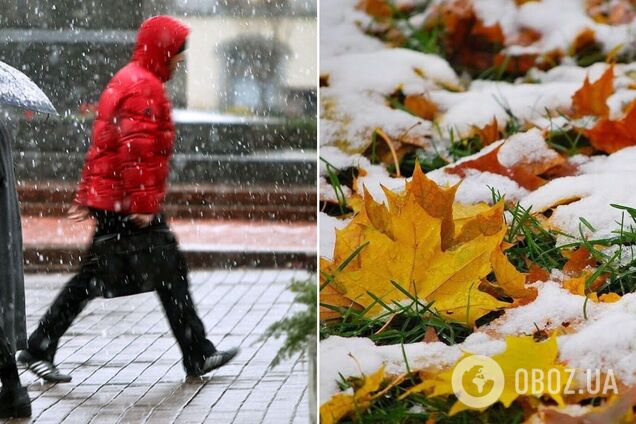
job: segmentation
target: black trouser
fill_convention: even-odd
[[[4,368],[13,364],[15,364],[14,352],[13,352],[8,339],[7,338],[1,325],[0,326],[0,369]]]
[[[173,283],[157,285],[155,288],[163,307],[173,333],[183,354],[183,362],[186,372],[196,374],[201,369],[205,357],[215,352],[215,347],[206,337],[204,326],[195,309],[188,287],[187,267],[178,265],[167,279]],[[91,281],[94,277],[95,269],[87,263],[63,288],[40,322],[37,328],[29,338],[27,350],[36,358],[53,362],[60,339],[90,300],[96,296],[91,288]],[[115,226],[121,226],[121,218],[115,215],[96,213],[97,223],[95,237],[111,232]]]
[[[4,332],[2,326],[0,326],[0,381],[3,391],[15,389],[20,387],[20,383],[17,365],[15,361],[14,352],[10,343]]]

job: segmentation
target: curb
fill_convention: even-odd
[[[213,251],[191,250],[182,250],[191,269],[232,268],[243,267],[305,269],[313,271],[317,270],[317,255],[315,251],[249,251],[221,250]],[[25,272],[34,273],[44,273],[75,272],[79,267],[84,248],[54,247],[41,247],[35,248],[25,247],[24,252]]]

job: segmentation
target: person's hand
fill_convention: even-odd
[[[128,217],[132,222],[140,228],[144,228],[148,226],[152,222],[154,218],[154,214],[132,214]]]
[[[71,220],[76,222],[80,222],[86,219],[90,216],[90,212],[88,208],[84,206],[74,203],[69,209],[67,213],[67,217]]]

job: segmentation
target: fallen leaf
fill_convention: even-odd
[[[516,35],[508,41],[510,45],[528,46],[536,42],[542,38],[542,33],[532,28],[526,27],[521,27]]]
[[[321,424],[333,424],[338,422],[343,418],[355,411],[362,412],[369,406],[372,399],[372,394],[378,391],[385,377],[384,371],[384,367],[382,367],[373,374],[364,377],[362,386],[352,394],[338,393],[320,407],[320,416]]]
[[[608,153],[613,153],[626,147],[636,145],[636,106],[636,102],[632,102],[628,107],[628,111],[622,119],[618,120],[612,120],[604,118],[598,121],[593,128],[583,131],[589,139],[591,145],[598,150]]]
[[[578,416],[572,416],[568,414],[552,408],[546,408],[536,414],[543,424],[608,424],[626,422],[633,422],[634,418],[632,409],[636,404],[636,387],[633,387],[621,395],[614,401],[602,406],[590,408],[590,411]],[[628,418],[626,421],[621,420]]]
[[[582,272],[580,276],[573,277],[565,279],[562,283],[563,288],[574,294],[582,296],[588,296],[592,301],[596,302],[600,301],[596,292],[608,278],[606,274],[601,275],[588,285],[587,284],[587,280],[591,277],[593,270]]]
[[[352,308],[359,311],[361,308],[330,285],[326,285],[320,292],[320,320],[323,321],[340,318],[341,315],[338,311],[322,306],[322,304],[345,308]]]
[[[514,298],[536,298],[537,294],[536,288],[528,287],[525,286],[526,279],[526,275],[518,271],[509,261],[501,249],[497,248],[491,253],[491,261],[497,282],[506,294]]]
[[[621,300],[621,296],[617,293],[611,292],[612,293],[607,293],[602,295],[599,297],[599,301],[606,303],[614,303],[620,300]]]
[[[378,18],[387,18],[392,16],[393,12],[391,6],[387,1],[383,0],[361,0],[358,4],[358,8],[367,14],[373,17]]]
[[[549,396],[560,405],[565,404],[562,396],[568,377],[564,365],[558,363],[558,350],[557,339],[555,334],[546,340],[539,342],[535,341],[532,336],[506,336],[506,351],[491,358],[500,365],[505,378],[503,391],[498,400],[507,408],[521,395],[539,397],[545,395]],[[408,390],[408,394],[424,391],[432,396],[445,396],[453,394],[451,381],[454,369],[461,360],[473,354],[467,353],[452,367],[443,371]],[[516,375],[521,370],[525,370],[529,376],[535,370],[543,371],[543,375],[558,374],[560,378],[554,377],[554,381],[560,383],[558,387],[547,385],[543,387],[532,387],[532,383],[527,385],[527,392],[522,393],[517,389],[525,387],[516,383]],[[460,412],[471,408],[465,405],[458,400],[449,411],[449,415],[454,415]]]
[[[506,230],[503,214],[503,203],[474,209],[475,215],[467,218],[468,209],[461,211],[462,220],[461,231],[455,237],[453,215],[453,199],[457,187],[442,188],[425,176],[417,166],[413,176],[403,194],[391,193],[387,190],[388,207],[378,203],[365,191],[363,208],[346,227],[336,233],[336,244],[332,261],[324,260],[328,269],[333,270],[333,285],[336,290],[368,310],[369,315],[376,316],[386,310],[380,302],[388,303],[409,301],[409,297],[390,283],[395,282],[415,297],[434,302],[435,308],[441,313],[456,320],[474,325],[474,321],[488,312],[511,305],[479,290],[480,281],[493,271],[492,253],[501,246]],[[365,247],[346,266],[339,270],[336,264],[348,257],[363,243]],[[514,287],[515,294],[528,294],[515,286],[517,280],[508,284],[507,289]],[[507,270],[501,275],[509,275]]]
[[[594,266],[598,263],[591,255],[588,249],[584,247],[580,247],[574,251],[569,254],[568,260],[565,264],[562,271],[568,275],[577,277],[580,276],[585,268]]]
[[[593,46],[596,42],[596,38],[594,30],[586,28],[580,31],[572,43],[571,52],[572,57],[586,48]]]
[[[422,340],[426,343],[431,343],[440,342],[440,340],[434,327],[429,326],[426,330],[424,340]]]
[[[487,146],[500,139],[500,134],[498,124],[496,117],[493,117],[492,121],[488,124],[481,128],[475,127],[477,135],[479,135],[481,142],[482,146]]]
[[[452,65],[483,71],[492,67],[497,53],[504,47],[506,40],[501,27],[498,23],[487,25],[479,19],[474,10],[471,0],[454,0],[443,2],[430,14],[429,21],[432,27],[441,25],[445,29],[443,42],[446,52],[446,56]]]
[[[498,146],[489,152],[474,159],[467,160],[457,165],[447,167],[445,172],[457,175],[464,178],[467,170],[472,169],[484,172],[488,172],[505,176],[515,181],[521,186],[532,191],[545,183],[545,181],[536,175],[531,173],[523,166],[516,166],[511,168],[505,167],[500,163],[497,156],[499,151],[502,146]]]
[[[424,175],[418,162],[416,162],[416,166],[410,182],[407,182],[406,189],[407,193],[411,193],[414,201],[432,217],[441,219],[441,241],[442,249],[448,248],[451,244],[454,237],[453,202],[459,185],[455,185],[445,189]],[[396,210],[395,200],[392,209]],[[409,197],[405,196],[401,198],[405,200]]]
[[[578,89],[572,97],[572,106],[575,117],[581,117],[591,115],[604,118],[608,116],[609,112],[609,108],[607,104],[607,100],[613,93],[614,73],[613,66],[609,66],[600,78],[591,84],[587,75],[582,87]]]
[[[404,105],[408,110],[410,112],[422,118],[430,121],[434,120],[438,112],[438,108],[436,104],[432,102],[429,98],[423,95],[407,95],[404,100]]]
[[[529,267],[527,278],[527,283],[533,283],[539,281],[548,281],[550,278],[550,274],[546,269],[542,268],[535,263],[531,263]]]

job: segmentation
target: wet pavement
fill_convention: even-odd
[[[63,339],[56,359],[61,370],[72,374],[73,382],[64,384],[45,384],[26,371],[21,371],[23,382],[27,384],[33,401],[33,422],[42,423],[246,423],[308,423],[307,389],[308,367],[305,359],[297,356],[272,369],[268,366],[284,340],[280,339],[259,340],[269,325],[300,307],[293,305],[293,294],[286,289],[290,281],[307,278],[307,272],[294,270],[255,269],[196,271],[191,273],[191,288],[197,308],[205,324],[210,339],[221,349],[239,345],[242,351],[233,362],[199,380],[187,382],[181,365],[179,349],[172,336],[156,296],[152,293],[108,300],[96,299],[89,304]],[[28,328],[32,329],[69,275],[51,274],[26,274]]]

